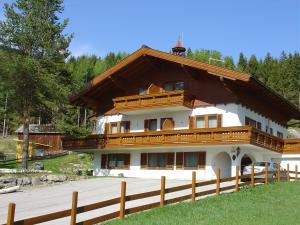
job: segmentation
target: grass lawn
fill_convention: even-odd
[[[17,142],[14,140],[13,139],[17,137],[9,137],[4,139],[0,138],[0,153],[2,153],[6,155],[7,157],[7,159],[11,159],[15,158],[16,154],[16,148]]]
[[[251,225],[255,224],[260,225],[293,225],[300,224],[300,182],[272,184],[265,186],[260,186],[253,188],[247,188],[243,189],[238,193],[225,194],[218,196],[214,196],[199,200],[194,203],[187,202],[174,205],[169,205],[163,208],[158,208],[127,217],[124,221],[117,220],[106,223],[108,225],[143,225],[181,225],[186,224],[197,225],[201,224],[214,225]]]
[[[58,174],[60,173],[73,174],[73,170],[77,168],[82,169],[90,169],[93,167],[92,156],[88,154],[82,154],[73,153],[66,155],[51,159],[29,161],[29,168],[33,162],[42,162],[44,165],[44,169],[52,171],[54,173]],[[9,163],[4,163],[0,162],[0,168],[21,168],[21,163],[17,161],[13,161]]]

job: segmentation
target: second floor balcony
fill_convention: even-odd
[[[268,149],[275,152],[282,153],[284,146],[284,140],[278,137],[273,136],[250,126],[239,126],[237,127],[205,128],[201,129],[192,129],[176,130],[160,131],[124,133],[101,135],[95,135],[85,138],[79,139],[65,138],[63,141],[63,148],[69,150],[94,149],[119,149],[149,147],[176,146],[183,146],[224,145],[249,144]]]
[[[154,94],[136,95],[113,98],[114,108],[119,112],[125,112],[130,113],[130,111],[150,109],[165,108],[173,107],[177,111],[181,109],[184,110],[193,108],[194,98],[185,91],[183,90],[176,90],[172,91],[168,91]]]

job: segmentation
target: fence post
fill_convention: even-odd
[[[239,190],[239,166],[236,166],[236,170],[235,183],[235,192],[238,192]]]
[[[295,181],[299,180],[298,179],[298,165],[295,165]]]
[[[280,182],[280,163],[278,163],[277,166],[278,166],[277,175],[277,181]]]
[[[220,191],[220,168],[218,168],[217,172],[216,187],[216,194],[219,195]]]
[[[75,225],[76,223],[77,210],[78,196],[78,192],[73,192],[72,197],[72,205],[71,214],[70,225]]]
[[[252,163],[251,166],[251,187],[255,186],[254,185],[254,163]]]
[[[192,197],[191,195],[192,199],[191,198],[192,202],[194,202],[196,197],[196,173],[194,170],[192,173]]]
[[[160,207],[163,207],[165,202],[165,176],[161,176],[161,185],[160,200]]]
[[[289,164],[287,164],[287,181],[290,181],[290,173]]]
[[[119,214],[120,219],[124,219],[125,215],[125,210],[126,194],[126,182],[124,181],[122,181],[121,185],[121,189],[120,204],[120,216]]]
[[[265,166],[265,184],[268,184],[268,164],[266,161]]]
[[[16,207],[15,203],[9,203],[8,208],[7,221],[6,225],[12,225],[14,224],[15,210],[15,205]]]

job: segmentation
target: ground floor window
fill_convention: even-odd
[[[130,163],[130,154],[102,154],[101,159],[101,168],[104,169],[129,169]]]
[[[177,152],[176,155],[176,169],[205,169],[206,159],[206,152]]]
[[[144,169],[173,169],[174,167],[174,153],[141,153],[141,168]]]

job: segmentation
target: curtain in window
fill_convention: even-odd
[[[149,120],[149,130],[152,131],[156,131],[157,129],[157,120],[156,119],[153,119]]]
[[[190,153],[184,153],[184,166],[186,167],[190,167],[197,168],[198,166],[198,153],[194,153],[192,152]]]
[[[217,117],[215,116],[209,116],[208,119],[208,127],[210,128],[217,127]]]
[[[196,120],[196,127],[199,128],[205,128],[205,120],[203,116],[199,117],[197,117]]]
[[[157,165],[157,159],[156,154],[148,154],[148,166],[151,167],[156,167]]]
[[[158,167],[166,167],[167,163],[167,155],[165,154],[159,154],[158,157]]]
[[[111,123],[111,132],[112,134],[117,133],[117,124],[113,123],[112,125]]]

